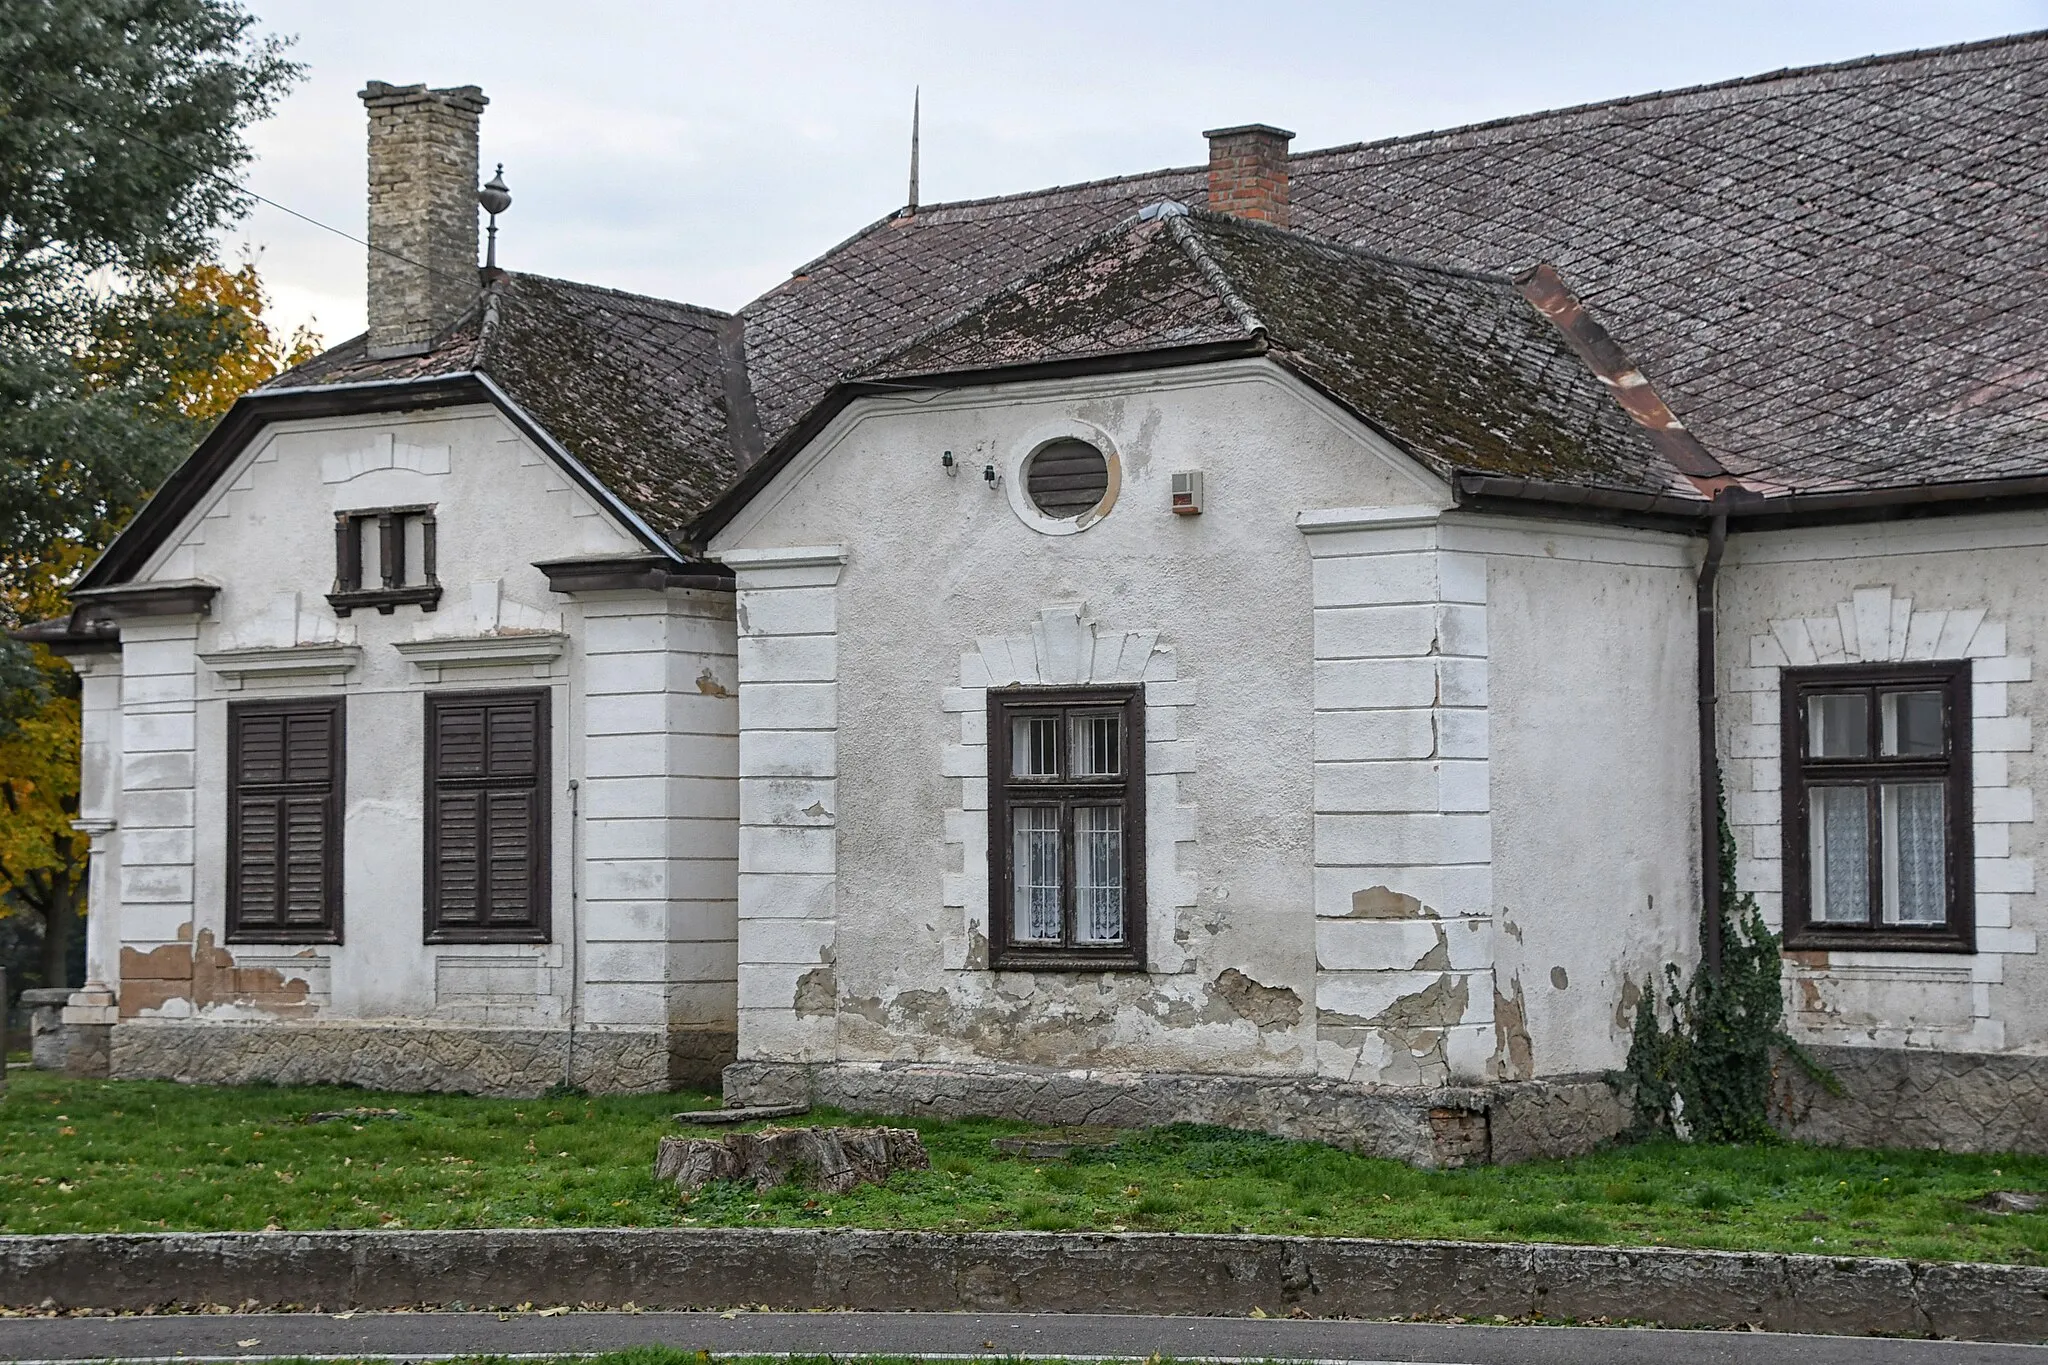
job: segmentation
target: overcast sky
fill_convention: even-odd
[[[1028,3],[869,3],[864,0],[749,0],[716,4],[597,0],[248,0],[269,30],[291,36],[308,73],[274,118],[253,130],[252,190],[360,237],[364,230],[364,115],[356,94],[366,80],[481,85],[492,101],[481,130],[485,166],[502,161],[516,202],[501,224],[502,265],[730,309],[905,200],[911,88],[923,86],[922,200],[973,198],[1204,160],[1204,128],[1260,120],[1295,130],[1297,151],[1773,70],[2048,27],[2048,0],[1438,0],[1428,3],[1308,3],[1298,0],[1032,0]],[[362,328],[364,248],[259,205],[225,249],[258,251],[280,321],[312,322],[331,344]]]

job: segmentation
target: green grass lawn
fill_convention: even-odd
[[[1997,1216],[1970,1206],[1992,1189],[2048,1190],[2048,1158],[1796,1147],[1696,1147],[1654,1142],[1567,1161],[1430,1173],[1313,1144],[1188,1125],[1142,1133],[1099,1155],[1041,1162],[995,1155],[988,1139],[1028,1127],[999,1121],[918,1122],[933,1168],[843,1196],[719,1183],[691,1197],[652,1180],[652,1156],[676,1109],[711,1105],[710,1096],[503,1099],[384,1095],[342,1088],[204,1088],[152,1082],[85,1082],[17,1070],[0,1105],[0,1231],[12,1233],[496,1226],[839,1226],[949,1230],[1070,1229],[1272,1233],[1635,1244],[2048,1264],[2048,1213]],[[308,1113],[349,1108],[398,1108],[408,1119],[306,1124]],[[821,1111],[796,1122],[876,1122]]]

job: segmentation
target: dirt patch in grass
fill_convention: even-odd
[[[337,1088],[203,1088],[151,1082],[87,1082],[18,1071],[0,1108],[0,1231],[12,1233],[582,1226],[843,1226],[944,1230],[1068,1229],[1271,1233],[1651,1245],[2048,1264],[2048,1212],[2000,1214],[1973,1206],[1994,1191],[2048,1191],[2048,1158],[1776,1147],[1691,1147],[1659,1142],[1566,1161],[1429,1173],[1315,1144],[1186,1125],[1132,1135],[1116,1147],[1041,1161],[996,1153],[990,1139],[1034,1130],[1020,1123],[856,1118],[827,1110],[779,1123],[887,1122],[919,1130],[933,1166],[840,1196],[789,1185],[765,1194],[728,1181],[687,1196],[652,1179],[653,1153],[677,1109],[714,1103],[710,1096],[562,1097],[527,1100],[384,1094]],[[310,1114],[400,1108],[407,1120],[304,1122]]]

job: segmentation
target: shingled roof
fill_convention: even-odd
[[[2048,379],[2039,344],[2048,320],[2048,33],[1842,63],[1290,157],[1291,225],[1307,235],[1474,271],[1513,274],[1552,262],[1710,452],[1760,492],[1858,489],[2048,473]],[[873,224],[743,310],[750,372],[769,440],[785,434],[838,380],[979,298],[1040,268],[1153,201],[1203,199],[1205,168],[1189,167],[996,199],[927,207]]]
[[[1698,496],[1697,489],[1664,459],[1562,332],[1509,278],[1401,261],[1169,202],[1154,206],[916,338],[860,373],[862,381],[982,373],[1032,366],[1245,343],[1304,378],[1445,478],[1459,469],[1652,493]]]
[[[263,385],[260,394],[341,384],[480,374],[490,379],[635,513],[676,546],[683,543],[682,527],[739,474],[747,417],[735,422],[732,409],[747,400],[729,387],[738,369],[721,362],[720,333],[731,317],[712,310],[534,275],[504,273],[487,286],[476,309],[424,355],[374,360],[360,335]]]

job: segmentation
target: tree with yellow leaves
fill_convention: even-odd
[[[76,364],[87,384],[101,391],[148,391],[161,419],[196,432],[225,412],[241,394],[318,352],[318,340],[303,328],[281,341],[263,317],[267,299],[253,261],[232,269],[210,261],[169,275],[117,302]],[[0,894],[0,915],[25,908],[41,922],[40,977],[45,984],[66,984],[74,928],[83,909],[89,838],[71,827],[79,812],[80,712],[70,668],[40,648],[15,648],[9,669],[0,666]],[[110,503],[87,534],[0,547],[0,617],[11,627],[64,614],[68,586],[138,503]]]

